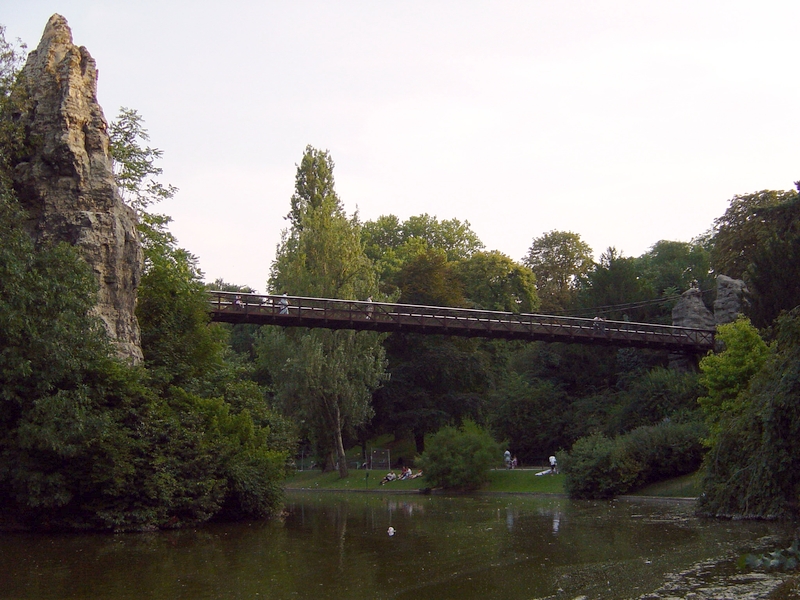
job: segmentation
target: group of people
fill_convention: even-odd
[[[518,465],[518,461],[516,456],[512,456],[509,450],[504,451],[504,462],[507,469],[515,469]]]
[[[504,463],[507,469],[515,469],[518,465],[517,457],[512,455],[508,449],[504,453]],[[536,474],[558,474],[558,468],[556,456],[552,455],[548,458],[550,467],[549,470]]]
[[[399,480],[415,479],[423,476],[422,470],[418,470],[415,475],[409,467],[403,467],[400,475],[399,476],[391,469],[384,477],[379,484],[383,485],[389,482]]]

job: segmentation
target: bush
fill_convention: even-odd
[[[474,490],[487,483],[490,469],[498,464],[502,456],[501,446],[494,440],[489,432],[468,419],[458,428],[451,426],[444,427],[430,437],[426,444],[426,449],[418,461],[425,473],[426,479],[432,487],[439,487],[447,489]]]
[[[611,439],[599,434],[579,439],[573,446],[571,452],[561,457],[561,467],[565,474],[565,489],[572,498],[597,499],[610,498],[660,480],[692,472],[698,468],[702,460],[703,448],[702,439],[706,432],[702,424],[664,422],[658,425],[639,427],[628,434]]]
[[[732,402],[737,409],[720,413],[717,422],[717,432],[706,457],[703,489],[698,508],[701,514],[740,518],[796,518],[800,511],[800,404],[797,400],[800,395],[800,310],[796,309],[776,320],[775,345],[760,371],[748,382],[748,386]]]

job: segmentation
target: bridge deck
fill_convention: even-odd
[[[242,323],[317,328],[367,330],[381,332],[401,332],[572,343],[580,343],[661,349],[684,353],[702,353],[714,348],[714,331],[626,321],[600,321],[584,318],[477,310],[470,309],[286,296],[276,296],[210,291],[210,312],[212,321],[238,324]]]

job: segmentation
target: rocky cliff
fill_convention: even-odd
[[[15,166],[14,185],[19,199],[29,213],[31,234],[37,242],[66,241],[78,247],[96,275],[100,287],[96,312],[103,322],[121,357],[137,362],[142,359],[139,327],[134,312],[143,259],[136,228],[135,212],[123,203],[115,185],[110,157],[106,121],[97,100],[97,70],[95,62],[85,48],[75,46],[66,20],[61,15],[53,15],[47,24],[38,48],[30,54],[23,70],[23,82],[30,100],[29,107],[22,116],[31,152]]]
[[[747,296],[748,290],[743,280],[733,279],[724,275],[717,275],[717,295],[714,304],[714,315],[716,324],[723,324],[732,322],[736,320],[739,314],[743,312],[744,307],[747,302]]]

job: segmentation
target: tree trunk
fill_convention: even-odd
[[[342,429],[340,412],[338,406],[335,409],[335,419],[334,438],[335,446],[338,462],[338,469],[340,478],[346,478],[348,475],[348,471],[345,452],[343,446]]]
[[[422,454],[424,451],[424,443],[425,433],[424,431],[416,430],[414,433],[415,444],[416,450],[418,454]]]

